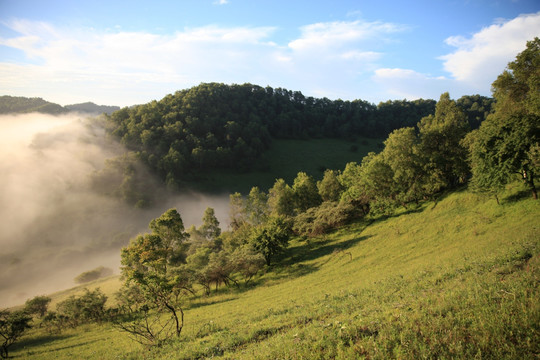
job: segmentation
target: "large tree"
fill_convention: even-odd
[[[119,322],[119,326],[130,333],[139,341],[158,345],[172,335],[180,336],[183,325],[183,311],[178,296],[189,287],[181,267],[185,259],[185,241],[188,236],[184,230],[184,226],[180,215],[176,209],[169,209],[158,218],[151,221],[149,227],[153,232],[138,236],[131,241],[130,245],[122,249],[121,257],[122,273],[125,279],[125,294],[133,295],[123,297],[131,310],[128,315],[129,322]]]
[[[492,85],[493,94],[496,100],[495,111],[482,124],[479,129],[469,136],[467,140],[470,151],[470,161],[472,169],[472,183],[475,188],[482,191],[495,192],[519,175],[528,186],[534,199],[537,199],[537,192],[534,181],[538,169],[538,146],[540,139],[540,38],[527,42],[527,47],[524,51],[517,55],[516,60],[508,64],[508,68],[496,79]]]
[[[435,115],[430,115],[423,118],[418,125],[420,133],[420,152],[423,156],[424,170],[427,176],[426,189],[429,193],[433,193],[443,189],[457,185],[465,181],[469,173],[468,165],[466,161],[467,155],[467,148],[460,143],[469,130],[469,126],[465,114],[450,97],[448,93],[443,93],[436,105]]]

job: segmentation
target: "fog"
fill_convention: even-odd
[[[136,209],[92,190],[90,182],[93,173],[103,168],[105,159],[120,155],[124,150],[120,145],[106,138],[104,131],[97,122],[76,114],[57,117],[40,114],[28,114],[13,116],[0,116],[0,308],[19,304],[36,295],[46,294],[75,285],[73,279],[82,272],[101,266],[111,267],[117,274],[120,261],[120,248],[126,245],[134,235],[147,231],[148,222],[171,207],[177,207],[187,228],[192,224],[199,225],[206,207],[213,207],[223,228],[227,226],[228,194],[207,196],[199,193],[169,194],[166,201],[145,210]],[[155,189],[161,193],[165,189]]]

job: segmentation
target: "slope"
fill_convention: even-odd
[[[233,359],[306,358],[463,358],[531,358],[540,353],[540,313],[538,281],[540,274],[540,233],[537,223],[540,206],[537,201],[522,197],[520,187],[509,190],[500,207],[494,200],[483,198],[465,191],[448,195],[437,203],[430,203],[397,216],[356,223],[333,234],[310,241],[295,240],[279,265],[257,279],[257,286],[240,290],[222,289],[212,296],[193,299],[185,314],[186,326],[180,340],[158,349],[148,351],[129,341],[126,335],[107,325],[82,327],[52,337],[36,329],[13,350],[16,358],[51,359],[85,358],[164,359],[206,358],[216,356]]]

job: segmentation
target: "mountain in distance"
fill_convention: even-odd
[[[72,112],[77,112],[92,115],[98,115],[104,113],[110,114],[115,111],[120,109],[120,107],[116,106],[97,105],[91,102],[87,102],[83,103],[64,106],[44,100],[38,97],[32,98],[5,95],[0,97],[0,114],[21,114],[35,112],[56,115]]]
[[[110,114],[115,111],[120,110],[119,106],[98,105],[89,101],[84,103],[67,105],[63,108],[69,109],[67,110],[74,111],[84,113],[94,114],[98,115],[104,113]]]

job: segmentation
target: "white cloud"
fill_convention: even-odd
[[[90,29],[62,29],[45,23],[26,21],[14,21],[6,25],[21,35],[7,39],[0,39],[0,44],[21,50],[38,64],[0,62],[0,92],[17,95],[46,97],[55,102],[53,94],[63,93],[61,103],[88,101],[88,93],[97,96],[96,100],[109,104],[111,98],[121,98],[122,105],[148,101],[154,98],[160,98],[169,92],[205,81],[239,82],[247,81],[254,64],[259,64],[262,56],[277,48],[266,40],[275,29],[271,27],[246,27],[222,28],[211,26],[187,29],[168,35],[123,31],[101,32]],[[248,74],[244,77],[234,78],[233,73]],[[29,89],[36,92],[32,95],[23,94]]]
[[[455,81],[442,77],[435,77],[425,74],[420,73],[410,69],[392,68],[379,68],[374,73],[373,80],[380,86],[385,89],[384,91],[398,98],[405,98],[411,100],[422,98],[437,98],[442,93],[448,91],[456,86]]]
[[[456,48],[455,52],[439,57],[444,61],[443,66],[456,80],[464,82],[479,90],[488,88],[509,62],[514,60],[516,55],[524,49],[528,40],[540,35],[540,12],[533,14],[521,15],[511,20],[503,21],[499,19],[492,25],[474,34],[469,38],[461,36],[454,36],[446,39],[447,44]]]
[[[324,51],[330,49],[337,49],[341,47],[362,42],[371,42],[375,39],[380,39],[387,34],[403,31],[406,27],[390,23],[376,22],[366,22],[358,20],[349,22],[343,21],[311,24],[301,28],[301,37],[289,43],[288,46],[295,51]]]
[[[216,2],[215,0],[213,4],[218,5],[225,5],[229,3],[229,1],[227,0],[217,0]]]
[[[463,95],[480,94],[489,96],[492,83],[505,68],[509,62],[513,61],[518,53],[524,50],[527,42],[540,34],[540,11],[539,13],[519,16],[515,19],[503,21],[499,19],[492,25],[483,29],[467,38],[460,36],[449,37],[444,41],[449,45],[458,48],[454,52],[440,57],[443,62],[443,69],[450,73],[450,77],[434,76],[410,69],[392,68],[380,68],[375,71],[372,79],[380,88],[381,92],[408,99],[425,98],[432,98],[437,99],[441,93],[448,91],[452,97],[457,98]]]
[[[24,96],[38,96],[63,104],[87,101],[124,106],[159,99],[168,93],[204,82],[212,81],[230,83],[252,82],[263,86],[268,85],[300,90],[308,95],[351,98],[355,91],[350,89],[361,87],[360,77],[374,70],[383,55],[380,44],[388,41],[395,32],[403,31],[405,27],[389,23],[360,21],[319,23],[302,27],[300,37],[285,44],[277,44],[271,39],[277,29],[273,27],[221,27],[214,25],[184,29],[171,34],[161,34],[145,32],[130,32],[119,29],[105,30],[63,28],[46,23],[23,20],[3,24],[19,34],[15,37],[0,39],[0,44],[21,50],[32,62],[9,63],[0,61],[0,93]]]

